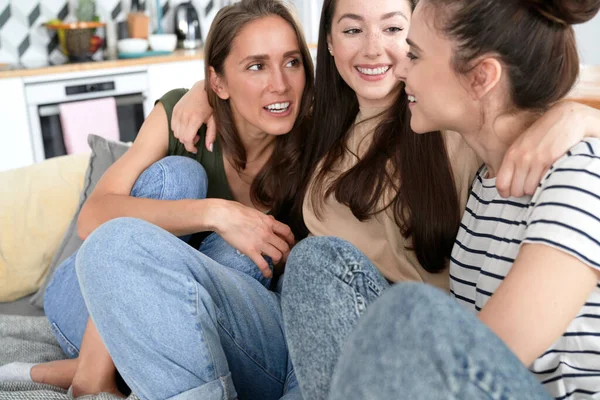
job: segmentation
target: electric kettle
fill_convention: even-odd
[[[189,2],[183,3],[177,6],[174,13],[174,22],[175,30],[178,40],[178,47],[186,49],[194,49],[202,46],[202,39],[200,23],[198,14],[190,0]]]

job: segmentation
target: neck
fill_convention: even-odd
[[[276,136],[267,134],[263,132],[244,132],[238,131],[241,142],[246,152],[246,160],[248,165],[256,162],[265,161],[269,158],[272,153],[275,144]]]
[[[464,139],[486,165],[488,172],[488,178],[495,178],[502,164],[505,155],[507,151],[511,146],[520,136],[540,115],[527,111],[520,111],[515,113],[498,115],[494,118],[488,118],[489,122],[487,122],[479,129],[463,134]]]
[[[270,156],[273,150],[275,144],[276,136],[268,134],[258,129],[240,116],[236,110],[232,110],[234,122],[240,140],[246,153],[247,170],[249,165],[258,163],[262,165]]]

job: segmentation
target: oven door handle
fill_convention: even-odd
[[[145,95],[138,94],[134,95],[130,95],[115,97],[115,101],[117,106],[126,106],[136,104],[143,104],[146,99]],[[57,116],[60,114],[58,104],[54,104],[50,105],[38,106],[38,113],[40,117],[44,117]]]

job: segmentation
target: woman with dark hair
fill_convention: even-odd
[[[307,135],[303,163],[305,169],[311,171],[311,179],[297,197],[296,207],[302,209],[304,221],[312,237],[300,242],[292,251],[287,263],[282,302],[287,339],[295,370],[305,398],[320,399],[327,395],[331,377],[342,346],[366,307],[390,286],[390,282],[411,281],[426,282],[448,291],[448,262],[471,182],[481,162],[457,132],[447,132],[418,136],[411,130],[407,96],[400,82],[392,74],[393,68],[405,61],[408,48],[405,40],[415,2],[391,0],[325,0],[321,16],[312,131]],[[559,134],[593,112],[582,106],[566,104],[556,106],[527,131],[524,136],[556,137],[565,152],[573,143]],[[535,165],[522,165],[509,186],[513,193],[533,192],[539,183],[548,161],[539,162]],[[205,117],[199,90],[192,90],[187,96],[195,94],[198,99],[191,101],[195,123]],[[188,146],[196,145],[195,132],[188,128],[174,134]],[[596,128],[599,120],[597,111],[587,125]],[[553,153],[545,154],[542,147],[541,157],[559,158]],[[191,126],[186,122],[179,122],[180,127]]]
[[[59,267],[45,295],[45,310],[56,337],[70,360],[36,365],[23,372],[26,379],[71,388],[75,396],[105,391],[120,395],[116,382],[117,372],[137,395],[144,399],[190,398],[215,399],[251,398],[278,399],[295,389],[296,383],[287,352],[278,293],[270,290],[273,266],[286,258],[297,237],[302,238],[302,220],[291,211],[294,196],[306,177],[298,162],[303,146],[303,134],[310,119],[314,73],[310,54],[301,30],[289,8],[280,0],[244,0],[218,11],[205,43],[205,62],[210,104],[215,108],[219,136],[212,152],[188,153],[175,138],[171,129],[172,109],[186,91],[174,90],[161,97],[145,122],[131,149],[105,173],[79,216],[79,234],[86,239],[79,252]]]
[[[484,162],[474,180],[462,222],[451,254],[450,273],[451,296],[425,285],[399,283],[373,304],[346,344],[331,387],[330,399],[365,398],[456,399],[598,399],[600,388],[600,139],[587,139],[576,144],[550,168],[532,196],[501,198],[496,185],[496,176],[507,150],[542,113],[565,97],[575,84],[580,67],[573,25],[591,20],[600,8],[600,0],[568,1],[515,0],[499,2],[480,0],[421,0],[415,11],[408,38],[410,66],[398,69],[397,76],[405,81],[410,103],[412,129],[422,134],[439,128],[457,131]]]

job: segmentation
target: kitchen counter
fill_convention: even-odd
[[[133,59],[119,59],[100,61],[94,61],[79,63],[69,63],[62,65],[46,66],[38,68],[28,68],[0,71],[0,79],[9,78],[29,77],[34,76],[76,72],[88,71],[145,65],[186,61],[203,59],[203,49],[193,50],[189,50],[177,49],[172,54],[161,56],[144,57]]]
[[[100,70],[156,64],[177,62],[203,59],[203,49],[189,50],[178,49],[171,54],[163,56],[146,57],[134,59],[120,59],[69,64],[27,69],[0,70],[0,79],[7,78],[30,77],[53,74]],[[600,65],[596,66],[584,65],[581,69],[579,80],[575,87],[568,97],[595,107],[600,109]],[[308,46],[312,49],[316,48],[315,43]]]

